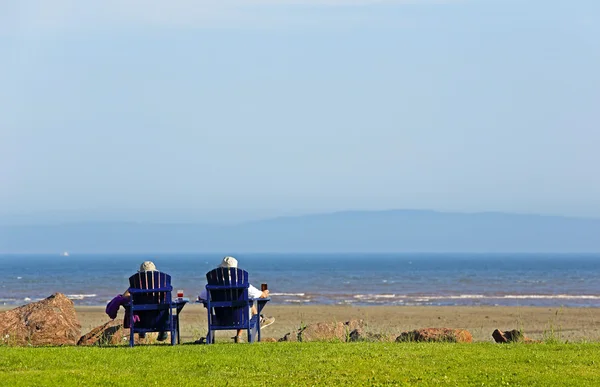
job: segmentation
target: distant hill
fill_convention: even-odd
[[[231,225],[194,224],[187,223],[102,222],[31,225],[0,225],[0,253],[73,252],[306,252],[600,252],[600,219],[501,213],[454,213],[417,210],[390,210],[386,211],[354,211],[268,219]]]

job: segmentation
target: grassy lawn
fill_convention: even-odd
[[[0,385],[13,386],[67,385],[132,386],[152,385],[167,386],[228,385],[247,386],[258,385],[281,386],[330,385],[487,385],[591,386],[600,384],[600,343],[574,344],[519,344],[501,345],[490,343],[462,344],[426,343],[262,343],[252,344],[181,345],[173,347],[162,345],[134,347],[76,347],[32,348],[0,347]]]

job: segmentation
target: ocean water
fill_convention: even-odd
[[[239,266],[249,272],[251,283],[257,287],[268,282],[273,302],[283,304],[407,305],[484,305],[600,307],[600,254],[364,254],[233,254],[239,261]],[[0,305],[19,305],[42,299],[55,292],[63,292],[79,305],[104,305],[114,296],[126,290],[129,276],[135,273],[140,263],[146,260],[154,261],[158,269],[171,274],[174,289],[183,289],[186,297],[195,298],[205,284],[205,273],[218,265],[222,257],[217,254],[72,254],[67,257],[52,255],[0,255],[2,274],[0,285]]]

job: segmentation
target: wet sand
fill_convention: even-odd
[[[491,334],[494,329],[508,330],[513,329],[522,329],[527,336],[533,339],[540,339],[551,336],[563,341],[600,341],[600,308],[525,307],[477,306],[464,307],[454,306],[439,307],[433,306],[370,306],[366,307],[313,305],[281,305],[267,304],[263,311],[265,315],[276,317],[275,323],[263,330],[263,337],[272,337],[277,339],[305,324],[320,322],[346,321],[350,319],[362,319],[366,322],[368,332],[398,334],[404,331],[420,328],[433,327],[462,328],[470,331],[475,341],[493,341]],[[182,342],[193,341],[206,334],[206,309],[200,304],[187,304],[180,314]],[[77,306],[76,310],[82,327],[82,334],[108,321],[108,317],[104,312],[104,307]],[[218,340],[232,336],[234,332],[219,332]],[[121,308],[117,319],[122,320],[124,312]],[[4,307],[0,310],[6,310],[11,308]]]

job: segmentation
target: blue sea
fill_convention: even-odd
[[[600,307],[600,254],[373,254],[233,254],[239,261],[239,266],[249,272],[251,283],[258,287],[263,283],[268,283],[273,302],[281,304],[400,305],[487,305],[534,306]],[[73,254],[67,257],[58,254],[40,255],[0,255],[2,274],[0,289],[0,305],[20,305],[45,298],[55,292],[62,292],[79,305],[104,305],[114,296],[126,290],[129,276],[135,273],[141,262],[148,260],[154,261],[158,269],[171,274],[174,289],[183,289],[186,297],[195,298],[205,284],[205,273],[218,265],[222,257],[217,254]]]

